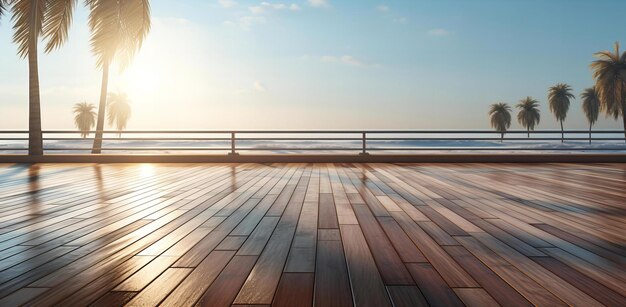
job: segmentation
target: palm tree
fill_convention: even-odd
[[[563,122],[566,118],[569,109],[570,103],[570,99],[575,99],[575,96],[571,93],[572,89],[568,84],[560,83],[552,87],[550,87],[548,95],[549,107],[551,111],[555,116],[556,120],[560,122],[562,133],[562,142],[564,142],[564,133]]]
[[[511,109],[509,105],[505,103],[495,103],[490,106],[489,114],[491,126],[497,131],[501,133],[501,143],[503,140],[504,134],[511,125]]]
[[[48,53],[59,47],[67,40],[68,32],[71,22],[76,0],[60,0],[56,1],[44,0],[1,0],[3,9],[9,4],[11,5],[14,34],[12,39],[18,46],[18,56],[28,59],[29,73],[29,155],[43,155],[43,143],[41,125],[40,97],[38,67],[38,40],[43,37],[46,42],[44,52]]]
[[[591,138],[592,128],[593,124],[597,121],[599,114],[600,106],[600,102],[599,98],[598,93],[595,86],[585,89],[581,95],[583,112],[584,112],[589,123],[589,143],[590,145],[592,140]]]
[[[140,48],[150,28],[150,8],[148,0],[85,0],[90,10],[89,23],[92,34],[91,38],[92,52],[97,56],[97,65],[103,72],[95,140],[93,144],[92,153],[97,153],[101,152],[107,96],[109,71],[111,63],[117,61],[122,69],[126,67]]]
[[[121,131],[124,130],[132,114],[131,109],[128,98],[126,94],[121,92],[119,93],[109,93],[108,100],[108,123],[111,127],[114,123],[116,126],[116,130]],[[121,137],[121,132],[119,134]]]
[[[530,139],[530,131],[533,130],[539,124],[540,120],[539,102],[535,99],[529,96],[521,100],[516,106],[519,110],[517,117],[518,122],[527,129],[528,137]]]
[[[83,138],[87,137],[90,131],[95,125],[95,120],[96,116],[95,107],[93,104],[89,104],[85,102],[75,104],[73,111],[75,115],[74,120],[75,125],[79,130]]]
[[[7,6],[8,6],[8,0],[0,0],[0,18],[1,18],[5,11]]]
[[[620,54],[619,43],[615,42],[615,54],[608,51],[602,51],[595,54],[598,59],[591,64],[597,92],[600,102],[600,108],[609,116],[613,116],[616,120],[620,115],[623,121],[625,138],[626,140],[626,118],[625,114],[626,110],[626,52]]]

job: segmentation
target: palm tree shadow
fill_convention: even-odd
[[[103,180],[101,165],[97,164],[93,165],[94,176],[96,180],[96,189],[98,193],[100,201],[105,201],[106,199],[106,195],[104,187]]]

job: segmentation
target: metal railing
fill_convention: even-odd
[[[323,151],[336,152],[352,152],[366,155],[373,152],[448,151],[510,151],[514,150],[533,151],[626,151],[626,144],[623,130],[595,130],[590,136],[588,130],[566,130],[562,140],[560,130],[532,130],[529,137],[526,130],[515,130],[507,131],[503,139],[499,132],[490,130],[179,130],[132,130],[130,131],[104,131],[102,151],[135,153],[140,152],[169,152],[173,151],[196,152],[225,152],[231,155],[236,155],[240,152],[319,152]],[[43,130],[44,152],[90,152],[94,134],[93,130],[87,138],[81,138],[79,132],[71,130]],[[0,130],[0,154],[27,151],[28,131]]]

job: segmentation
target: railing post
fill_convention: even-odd
[[[235,132],[231,132],[231,151],[227,154],[230,155],[238,155],[238,153],[236,151],[236,147]]]
[[[362,135],[362,153],[361,151],[360,155],[369,155],[369,153],[367,151],[366,133],[367,132],[363,132]]]

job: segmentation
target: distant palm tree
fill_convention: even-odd
[[[564,142],[564,133],[563,122],[566,118],[569,109],[570,103],[570,99],[575,99],[575,96],[571,93],[572,89],[568,84],[560,83],[552,87],[550,87],[548,95],[549,107],[551,111],[555,116],[556,120],[560,122],[562,133],[562,142]]]
[[[150,28],[150,6],[148,0],[85,0],[90,10],[89,23],[92,34],[91,38],[92,52],[97,56],[97,65],[103,72],[95,140],[93,144],[92,153],[101,153],[102,139],[107,101],[109,70],[111,63],[117,61],[122,69],[126,67],[140,48]]]
[[[39,39],[43,37],[46,42],[44,52],[48,53],[61,46],[67,39],[76,0],[60,0],[56,1],[44,0],[0,0],[3,11],[10,3],[11,7],[14,33],[12,41],[18,45],[18,56],[28,59],[29,73],[29,147],[28,151],[30,155],[43,155],[43,143],[41,127],[41,117],[38,63],[38,47]]]
[[[95,107],[93,104],[89,104],[85,102],[75,104],[73,111],[75,115],[74,120],[75,125],[79,130],[83,138],[87,137],[90,131],[95,125],[95,120],[96,116]]]
[[[511,109],[509,105],[505,103],[495,103],[490,106],[489,114],[491,126],[497,131],[501,133],[501,143],[503,140],[504,134],[511,125]]]
[[[596,82],[596,88],[600,103],[601,110],[606,114],[612,116],[616,119],[621,116],[623,121],[625,138],[626,140],[626,51],[620,55],[619,44],[617,41],[615,44],[615,54],[608,51],[602,51],[595,54],[598,59],[591,64],[593,72],[593,76]]]
[[[592,138],[592,128],[593,124],[597,121],[599,114],[600,106],[600,102],[599,98],[598,93],[595,86],[585,89],[581,95],[582,103],[582,108],[589,123],[589,144],[591,144]]]
[[[116,130],[120,131],[124,130],[127,125],[127,123],[130,118],[132,113],[128,98],[126,94],[121,92],[119,93],[109,93],[108,98],[108,123],[111,127],[114,123],[116,126]],[[121,133],[118,134],[121,136]]]
[[[520,124],[527,129],[528,137],[530,139],[530,131],[533,130],[539,124],[540,120],[539,102],[535,99],[531,97],[526,97],[519,102],[516,107],[520,109],[517,116],[517,119]]]

